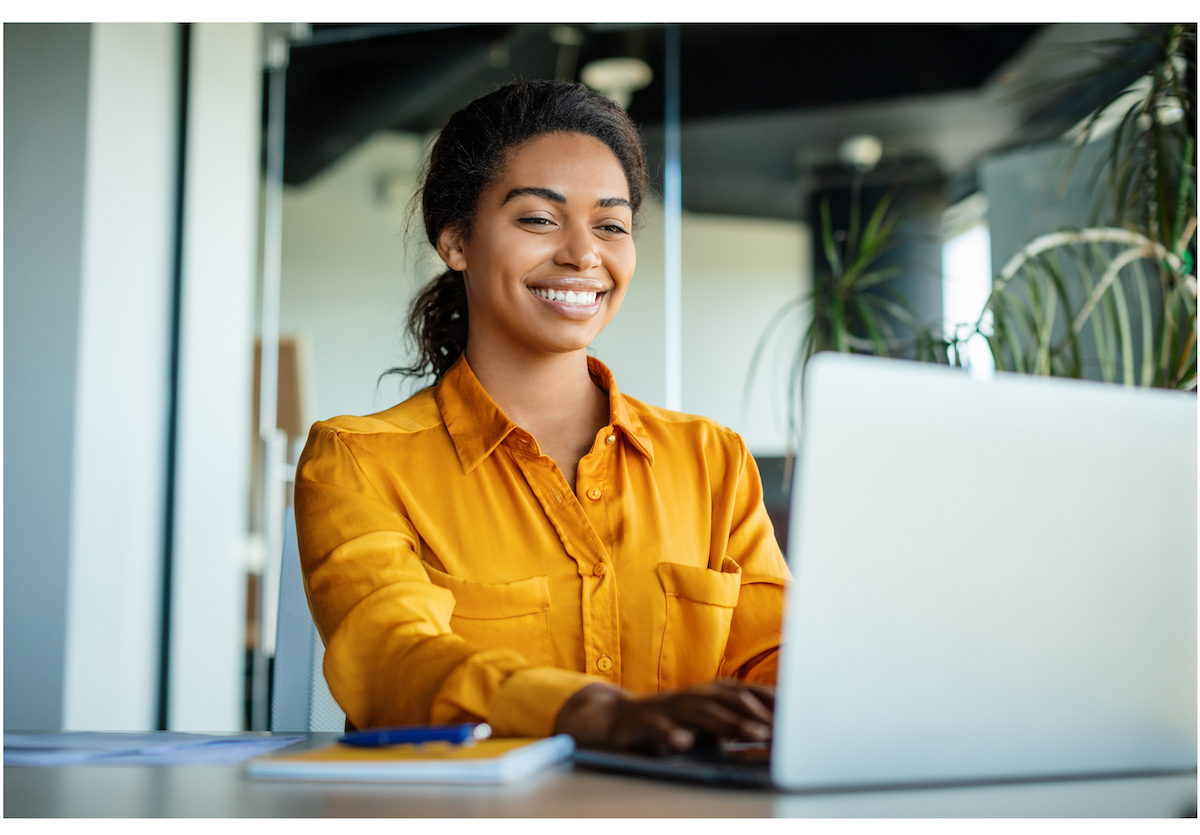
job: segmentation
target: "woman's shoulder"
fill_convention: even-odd
[[[652,440],[659,436],[665,438],[686,438],[700,443],[706,447],[717,447],[739,453],[745,448],[743,440],[737,432],[708,417],[664,408],[652,405],[628,396],[621,393],[630,414],[640,422]]]
[[[374,461],[387,472],[396,455],[431,447],[430,439],[434,448],[442,444],[443,422],[431,389],[424,389],[400,404],[380,412],[364,416],[343,415],[313,423],[298,464],[298,479],[339,484],[347,473],[358,472],[363,466],[379,475],[368,462]]]
[[[433,387],[421,390],[408,399],[386,410],[365,416],[343,415],[316,422],[312,431],[338,435],[366,436],[383,434],[394,435],[417,433],[441,426],[443,420],[434,397]]]

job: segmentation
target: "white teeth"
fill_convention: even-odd
[[[544,288],[530,288],[533,293],[541,298],[563,302],[568,304],[589,305],[594,304],[597,298],[597,292],[558,291]]]

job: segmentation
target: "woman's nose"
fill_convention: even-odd
[[[590,269],[599,265],[601,261],[596,240],[589,229],[580,229],[568,228],[562,238],[560,246],[555,258],[555,263],[560,266],[572,266],[581,271]]]

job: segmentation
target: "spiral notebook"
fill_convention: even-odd
[[[574,740],[565,734],[543,739],[514,738],[484,740],[469,746],[438,742],[415,745],[411,744],[365,748],[337,743],[319,748],[257,758],[246,765],[247,776],[260,779],[353,782],[380,782],[454,784],[509,784],[520,780],[554,764],[569,759],[574,749]]]

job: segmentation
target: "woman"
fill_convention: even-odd
[[[298,468],[295,494],[302,565],[311,608],[326,648],[324,671],[332,693],[356,728],[486,719],[498,735],[572,734],[580,744],[682,750],[702,739],[768,739],[784,585],[789,576],[765,512],[757,470],[738,435],[705,419],[655,408],[621,395],[607,368],[585,352],[616,313],[634,273],[633,223],[645,191],[645,164],[636,129],[620,107],[580,85],[515,81],[453,115],[432,150],[421,193],[426,234],[448,269],[417,298],[410,321],[422,354],[407,374],[433,374],[437,384],[377,416],[338,418],[314,425]]]

